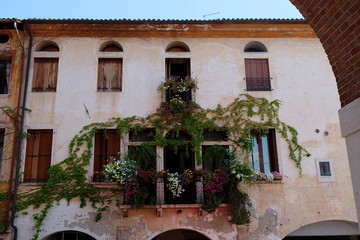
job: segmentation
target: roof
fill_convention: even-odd
[[[42,19],[33,18],[21,20],[25,23],[38,24],[36,23],[43,24],[307,24],[307,21],[304,19],[273,19],[251,18],[245,18],[219,19],[203,20],[187,19],[183,20],[179,19],[68,19]]]

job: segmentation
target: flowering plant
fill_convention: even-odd
[[[237,160],[238,159],[229,159],[230,175],[230,177],[239,181],[243,180],[249,182],[254,181],[254,177],[256,173],[250,164],[246,162],[242,162]]]
[[[255,180],[260,181],[269,181],[278,180],[282,180],[282,176],[279,172],[275,171],[271,173],[256,173],[255,178]]]
[[[111,158],[109,164],[105,165],[105,168],[104,173],[108,179],[111,179],[118,182],[120,186],[124,186],[127,182],[134,180],[138,172],[139,168],[135,161],[129,158],[125,157],[117,161],[115,158]]]
[[[207,198],[212,198],[216,193],[220,193],[223,192],[224,188],[224,186],[229,180],[226,173],[222,169],[218,169],[213,172],[209,172],[205,175],[204,180],[204,193]]]
[[[194,175],[192,170],[188,169],[186,169],[183,173],[179,175],[179,178],[182,185],[186,185],[193,181]]]
[[[170,76],[169,78],[165,79],[165,81],[161,83],[157,90],[160,92],[163,92],[168,90],[168,89],[172,90],[175,94],[178,93],[182,93],[188,91],[189,91],[192,89],[196,89],[197,87],[197,85],[196,80],[192,79],[192,78],[187,76],[184,78],[182,78],[178,76]]]
[[[166,185],[169,190],[172,194],[173,198],[180,197],[181,195],[185,190],[184,191],[182,184],[181,186],[181,181],[179,178],[179,173],[175,172],[176,173],[167,173],[167,183]]]
[[[104,180],[104,176],[105,177],[103,172],[101,171],[95,171],[94,170],[93,175],[92,181],[96,182],[100,182]]]

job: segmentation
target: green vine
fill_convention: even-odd
[[[89,202],[93,208],[97,210],[96,221],[100,220],[102,212],[106,211],[114,196],[119,195],[121,190],[101,188],[90,183],[87,177],[88,173],[87,167],[90,163],[95,134],[98,129],[116,128],[120,137],[131,131],[137,132],[147,128],[155,128],[154,141],[148,142],[149,146],[159,146],[163,147],[170,146],[176,149],[182,145],[188,145],[195,153],[198,165],[202,164],[201,151],[201,144],[204,140],[203,134],[205,129],[216,130],[227,129],[230,141],[234,142],[234,147],[244,153],[249,153],[251,149],[249,142],[251,142],[251,131],[255,130],[265,135],[270,127],[275,129],[287,143],[289,147],[289,158],[294,161],[301,175],[301,161],[303,156],[309,156],[308,152],[298,143],[298,133],[294,128],[280,121],[278,114],[280,103],[277,99],[270,102],[264,98],[256,98],[249,95],[242,95],[226,107],[219,106],[213,110],[205,110],[200,108],[192,114],[181,114],[163,115],[160,111],[145,118],[134,117],[121,118],[115,117],[106,122],[100,123],[93,123],[83,127],[80,131],[71,141],[69,145],[69,157],[49,169],[49,180],[36,189],[18,195],[17,211],[23,211],[30,206],[41,208],[40,213],[34,214],[35,226],[35,232],[33,240],[38,239],[42,224],[50,208],[62,199],[70,200],[76,198],[80,198],[80,207],[84,207]],[[184,131],[191,136],[191,140],[179,140],[174,137],[167,137],[169,130],[178,135],[180,131]],[[233,220],[241,223],[242,215],[239,220]],[[244,198],[232,200],[237,202]],[[243,196],[242,192],[239,196]]]

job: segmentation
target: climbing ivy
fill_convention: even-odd
[[[176,149],[182,145],[189,145],[196,155],[197,162],[200,166],[201,161],[200,146],[204,140],[203,133],[205,129],[214,130],[227,129],[230,141],[234,142],[234,147],[239,150],[245,159],[251,150],[251,131],[257,131],[263,135],[267,134],[269,128],[275,129],[287,143],[289,147],[289,158],[294,161],[301,175],[301,161],[303,156],[309,156],[309,154],[298,142],[296,130],[279,119],[279,113],[280,101],[276,100],[270,102],[264,98],[256,98],[249,95],[241,95],[229,105],[225,107],[218,105],[216,109],[209,109],[205,110],[200,108],[192,114],[181,114],[163,115],[160,111],[144,118],[134,117],[123,118],[115,117],[101,123],[94,123],[84,126],[77,135],[73,137],[69,145],[69,156],[58,164],[52,166],[49,170],[49,178],[47,182],[40,185],[37,189],[18,194],[17,211],[23,211],[30,206],[41,209],[39,213],[33,215],[35,222],[35,232],[33,240],[38,239],[42,224],[53,204],[63,199],[68,201],[79,197],[81,209],[89,202],[93,208],[97,210],[96,221],[100,220],[102,214],[108,207],[116,195],[120,194],[120,190],[104,188],[91,184],[88,179],[88,172],[86,168],[91,161],[94,137],[98,129],[116,128],[121,138],[131,130],[136,132],[149,127],[157,129],[153,141],[147,144],[164,147],[170,146]],[[191,140],[178,140],[174,138],[167,138],[166,133],[171,130],[177,134],[181,131],[185,131],[191,136]]]

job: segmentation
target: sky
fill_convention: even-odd
[[[20,19],[35,18],[44,18],[59,19],[68,18],[111,19],[179,19],[183,20],[188,19],[198,19],[203,20],[229,18],[303,18],[297,9],[291,4],[289,0],[176,0],[78,0],[15,0],[5,1],[1,2],[0,14],[0,18],[16,18]]]

